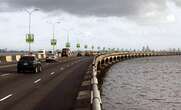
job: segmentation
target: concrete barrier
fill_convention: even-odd
[[[21,55],[8,55],[4,56],[0,56],[0,63],[3,63],[1,62],[5,63],[8,62],[6,63],[15,62],[19,61],[20,57],[21,59]]]
[[[17,60],[16,59],[16,55],[13,55],[12,58],[12,62],[16,62]]]
[[[0,63],[5,62],[6,62],[6,56],[0,56]]]
[[[6,62],[13,62],[12,56],[6,56]]]
[[[20,60],[18,59],[20,59],[22,55],[3,55],[5,56],[0,56],[0,64],[2,62],[6,63],[6,62],[10,63],[8,62],[16,62]],[[38,54],[40,55],[36,54],[35,55],[38,59],[42,59],[41,60],[46,58],[46,56],[44,55]]]

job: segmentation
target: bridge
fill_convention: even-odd
[[[112,53],[106,53],[93,56],[85,56],[77,57],[75,56],[62,58],[61,56],[58,61],[54,63],[48,63],[42,62],[43,71],[39,74],[35,74],[17,73],[16,70],[16,63],[19,59],[22,56],[18,54],[14,55],[4,55],[0,56],[0,110],[101,110],[102,103],[100,93],[99,78],[104,69],[109,67],[109,66],[121,61],[130,59],[135,58],[156,56],[160,56],[181,55],[181,52],[118,52]]]

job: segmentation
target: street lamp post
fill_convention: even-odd
[[[69,41],[69,33],[67,33],[67,41],[65,45],[66,48],[70,48],[71,46],[71,45]]]
[[[34,9],[30,11],[26,10],[27,14],[28,12],[29,18],[29,32],[26,36],[26,41],[29,45],[29,54],[31,51],[31,43],[35,42],[34,41],[34,34],[31,33],[31,17],[32,13],[39,10],[40,9]]]
[[[65,47],[68,48],[72,47],[71,46],[70,39],[69,41],[70,34],[70,30],[71,32],[72,28],[68,29],[64,29],[67,31],[67,42],[65,43]]]
[[[76,51],[79,51],[80,46],[80,42],[79,44],[78,42],[76,46],[78,50]]]
[[[92,47],[92,51],[94,51],[94,46],[92,45],[91,49]]]
[[[53,38],[51,40],[51,44],[53,48],[53,52],[54,54],[55,47],[57,44],[57,40],[55,38],[55,25],[60,23],[61,22],[56,22],[52,23],[50,22],[46,22],[52,25],[52,29],[53,33],[52,32]]]

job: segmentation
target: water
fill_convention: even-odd
[[[142,58],[129,60],[121,62],[111,67],[109,71],[105,74],[107,74],[104,80],[104,83],[102,87],[102,95],[103,109],[106,110],[181,110],[181,56],[170,56],[168,57],[158,57]]]

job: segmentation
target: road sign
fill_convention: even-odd
[[[107,50],[106,49],[106,47],[103,47],[103,51]]]
[[[80,43],[77,43],[76,47],[79,48],[80,48]]]
[[[70,43],[68,41],[66,44],[66,48],[70,48]]]
[[[94,47],[94,46],[91,47],[93,51]]]
[[[84,48],[87,49],[88,47],[88,45],[85,45]]]
[[[54,46],[57,44],[57,40],[55,39],[51,39],[51,45]]]
[[[29,43],[33,43],[34,41],[34,34],[26,34],[26,42]]]

